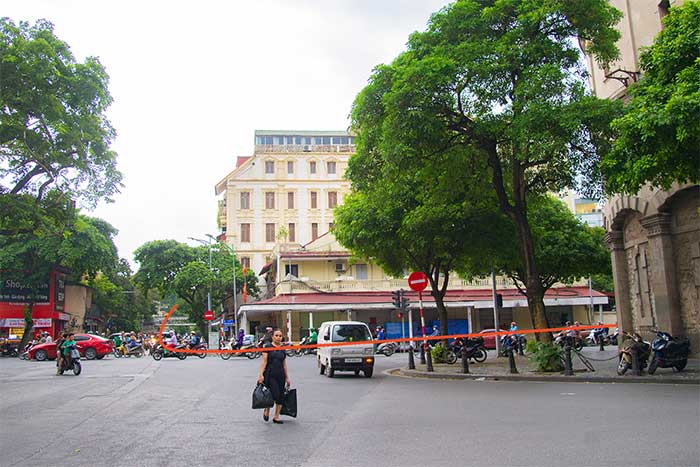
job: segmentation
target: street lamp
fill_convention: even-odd
[[[237,298],[236,275],[236,265],[235,252],[233,246],[230,246],[223,242],[221,242],[216,238],[209,234],[205,234],[209,239],[217,242],[225,247],[230,251],[232,255],[233,269],[233,304],[234,326],[234,336],[238,331],[237,308]]]

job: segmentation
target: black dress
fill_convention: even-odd
[[[267,364],[264,373],[264,383],[270,390],[276,403],[281,405],[283,403],[285,388],[285,382],[284,361],[286,357],[285,351],[281,350],[275,350],[273,351],[267,351]]]

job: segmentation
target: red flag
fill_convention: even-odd
[[[246,265],[243,265],[242,272],[244,281],[243,290],[243,298],[244,304],[247,303],[247,284],[246,279],[247,273],[247,269]]]

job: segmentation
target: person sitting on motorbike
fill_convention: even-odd
[[[317,344],[318,338],[318,333],[316,329],[312,329],[309,338],[309,344]]]
[[[270,346],[272,343],[272,337],[273,331],[272,327],[266,327],[266,334],[264,335],[259,343],[259,346],[263,347]]]
[[[72,363],[71,348],[77,344],[74,338],[74,333],[68,333],[66,338],[61,347],[63,364],[63,369],[68,369],[72,367]]]
[[[245,331],[242,327],[238,332],[236,340],[236,345],[238,349],[242,348],[243,346],[245,335]]]
[[[195,348],[200,343],[200,339],[196,332],[192,332],[189,340],[189,344],[190,348]]]
[[[604,337],[608,332],[608,328],[606,327],[599,327],[601,328],[597,328],[592,331],[593,335],[593,339],[596,344],[600,342],[600,339],[603,339]],[[603,324],[600,320],[599,322],[598,320],[597,325],[602,326]]]
[[[166,344],[174,347],[177,346],[178,342],[176,334],[174,330],[172,330],[171,329],[169,338],[166,340]]]

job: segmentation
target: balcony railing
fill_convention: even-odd
[[[255,153],[302,153],[306,152],[311,153],[355,153],[355,145],[339,145],[335,144],[327,145],[317,145],[313,144],[311,145],[255,145]]]

